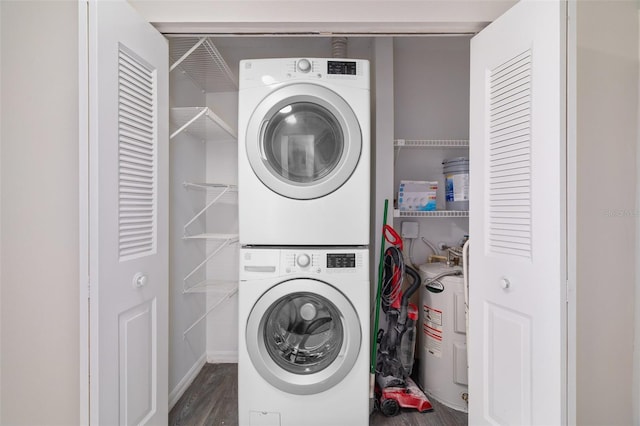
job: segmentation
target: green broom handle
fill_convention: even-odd
[[[385,199],[384,208],[382,233],[381,238],[380,257],[378,271],[378,284],[377,288],[375,312],[372,344],[371,355],[371,366],[370,373],[375,373],[376,366],[377,346],[377,336],[379,324],[379,318],[382,287],[383,265],[385,244],[384,227],[387,221],[388,199]]]

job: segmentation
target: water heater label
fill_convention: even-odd
[[[442,359],[442,341],[443,337],[442,316],[442,311],[433,308],[423,304],[423,333],[425,337],[425,348],[429,354]]]

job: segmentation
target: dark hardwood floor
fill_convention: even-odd
[[[180,425],[197,426],[206,425],[245,426],[238,425],[237,410],[237,364],[205,364],[194,381],[170,412],[169,425]],[[394,417],[385,417],[381,412],[374,412],[370,417],[370,426],[458,426],[467,425],[467,415],[444,406],[432,400],[434,411],[426,413],[420,413],[411,410],[407,410]]]

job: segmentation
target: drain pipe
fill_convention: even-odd
[[[348,39],[345,37],[332,37],[331,41],[332,49],[332,58],[347,58],[347,45]]]

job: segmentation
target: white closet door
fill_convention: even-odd
[[[91,386],[90,410],[92,425],[166,424],[168,413],[168,115],[168,45],[165,38],[148,23],[125,1],[93,1],[89,3],[90,201],[90,278]]]
[[[471,168],[470,221],[470,291],[469,378],[470,424],[531,425],[565,424],[566,420],[566,376],[565,209],[565,96],[564,91],[565,49],[564,22],[566,3],[557,0],[537,1],[522,0],[471,40],[470,163]]]

